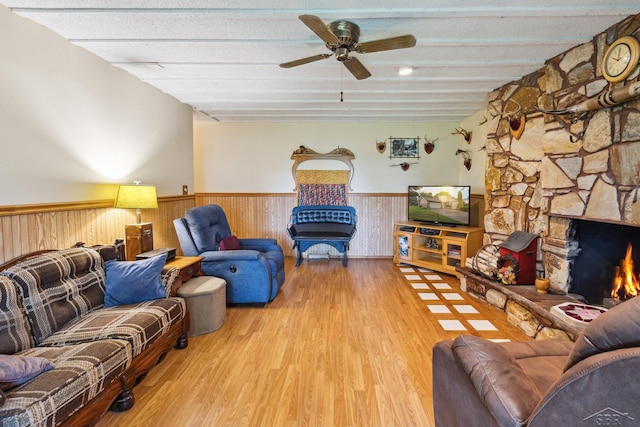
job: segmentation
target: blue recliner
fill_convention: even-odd
[[[219,205],[206,205],[189,209],[183,218],[174,219],[174,224],[183,254],[187,256],[202,256],[202,271],[204,275],[222,278],[227,282],[226,303],[267,303],[274,299],[285,279],[283,251],[275,239],[263,238],[239,238],[240,250],[219,250],[219,244],[223,239],[232,235],[225,213]]]

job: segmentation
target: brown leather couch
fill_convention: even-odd
[[[575,343],[564,340],[552,340],[498,343],[465,334],[453,340],[438,342],[433,349],[433,401],[436,426],[539,426],[640,425],[640,406],[637,401],[640,396],[640,297],[635,297],[618,305],[597,318],[578,335]]]

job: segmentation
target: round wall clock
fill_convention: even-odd
[[[610,82],[619,82],[625,80],[635,69],[640,57],[640,44],[637,39],[631,36],[623,36],[614,41],[604,54],[602,65],[602,72],[605,79]]]

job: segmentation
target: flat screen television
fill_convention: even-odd
[[[408,220],[429,224],[440,225],[462,225],[466,226],[470,225],[470,186],[419,185],[413,185],[408,187]]]

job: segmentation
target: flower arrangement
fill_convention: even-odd
[[[504,285],[509,285],[516,283],[516,274],[512,265],[503,265],[498,271],[498,277]]]

